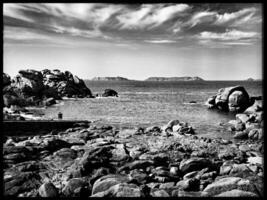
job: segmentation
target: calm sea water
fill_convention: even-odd
[[[208,97],[217,93],[218,89],[229,86],[240,85],[244,86],[250,95],[262,95],[262,82],[228,81],[183,82],[167,82],[123,81],[107,82],[103,81],[86,81],[86,85],[90,88],[93,94],[102,93],[107,87],[116,90],[119,94],[118,98],[108,97],[110,98],[104,98],[65,100],[61,103],[43,110],[45,118],[57,118],[57,113],[62,111],[64,119],[72,119],[96,121],[100,124],[109,124],[124,128],[132,128],[137,126],[141,126],[145,127],[155,125],[160,126],[165,124],[172,119],[177,119],[181,121],[187,122],[195,128],[197,134],[209,137],[217,137],[228,138],[233,136],[224,128],[218,124],[223,123],[235,118],[233,114],[219,112],[212,110],[208,110],[204,104]],[[196,101],[196,104],[189,104],[190,101]]]

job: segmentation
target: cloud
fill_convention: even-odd
[[[257,38],[259,37],[259,33],[255,32],[246,32],[235,30],[227,30],[226,32],[222,33],[209,32],[205,31],[200,33],[197,37],[200,39],[209,40],[234,40],[251,39]]]
[[[121,25],[120,29],[149,29],[157,27],[161,25],[165,22],[172,19],[181,13],[185,12],[186,10],[190,9],[190,6],[186,4],[182,4],[172,5],[165,6],[161,4],[152,4],[148,5],[146,4],[141,6],[139,10],[135,10],[126,12],[123,14],[117,17],[117,18]]]
[[[195,25],[207,24],[211,26],[215,26],[234,27],[241,27],[248,24],[261,23],[261,16],[256,16],[259,11],[257,8],[253,7],[248,7],[250,8],[245,8],[235,12],[231,12],[231,13],[227,12],[220,14],[216,11],[200,11],[194,14],[188,22],[185,22],[185,25],[192,27],[197,26]]]
[[[236,42],[247,38],[260,39],[262,15],[260,6],[254,4],[236,5],[234,10],[229,5],[225,4],[216,7],[209,4],[206,6],[201,6],[197,4],[128,4],[82,3],[15,3],[17,4],[7,3],[3,7],[5,39],[21,42],[32,39],[34,43],[39,40],[47,40],[56,43],[59,38],[65,38],[89,40],[95,39],[100,40],[108,40],[114,43],[118,42],[137,41],[157,44],[174,43],[178,39],[189,46],[196,44],[190,39],[198,40],[202,43],[207,40]]]
[[[178,41],[172,40],[145,40],[145,42],[150,43],[160,44],[169,43],[175,43]]]

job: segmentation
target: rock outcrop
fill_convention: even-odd
[[[248,93],[247,92],[243,86],[232,86],[234,87],[221,88],[216,95],[211,97],[207,100],[206,105],[210,108],[216,108],[223,111],[237,112],[241,112],[243,111],[251,105],[251,100]]]
[[[10,107],[12,105],[22,106],[33,105],[33,106],[40,105],[51,105],[63,97],[92,97],[92,93],[86,86],[83,80],[79,79],[79,78],[68,71],[62,72],[58,70],[50,70],[46,69],[41,71],[32,70],[28,69],[29,70],[20,70],[18,75],[11,80],[9,76],[3,73],[3,94],[4,106]]]

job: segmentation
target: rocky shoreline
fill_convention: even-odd
[[[63,131],[54,130],[48,133],[40,135],[37,133],[31,136],[10,136],[5,132],[3,147],[4,196],[15,197],[263,197],[263,181],[264,177],[263,170],[264,138],[263,129],[263,111],[261,98],[250,97],[241,85],[228,88],[220,89],[216,95],[207,100],[208,108],[230,111],[238,111],[236,118],[225,125],[231,130],[237,142],[220,138],[215,139],[199,137],[196,130],[186,122],[182,122],[176,119],[163,126],[143,127],[136,127],[136,129],[119,129],[113,126],[106,125],[100,126],[91,122],[76,123],[73,127]],[[29,93],[29,85],[36,89],[34,85],[24,80],[23,85],[16,82],[4,84],[4,94],[21,98]],[[104,93],[117,96],[117,92],[108,88]],[[23,111],[24,107],[19,107],[17,119]],[[39,76],[39,72],[31,71],[30,72]],[[66,98],[62,94],[60,98]],[[8,112],[7,107],[3,110]]]
[[[163,127],[154,127],[120,130],[110,126],[97,126],[92,123],[80,123],[64,131],[57,132],[53,131],[45,135],[25,136],[16,137],[6,136],[3,147],[4,181],[5,196],[28,197],[150,197],[203,197],[218,196],[259,197],[263,196],[263,141],[249,139],[234,143],[229,140],[220,139],[198,138],[189,124],[173,120]]]

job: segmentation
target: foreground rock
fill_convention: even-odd
[[[50,134],[35,136],[4,137],[3,152],[3,172],[4,195],[10,197],[123,197],[182,197],[223,196],[238,196],[242,197],[263,196],[263,141],[246,140],[235,143],[218,139],[199,138],[195,135],[179,133],[174,127],[182,123],[178,120],[173,120],[162,127],[168,127],[169,134],[166,138],[166,131],[158,127],[151,127],[137,130],[119,130],[111,126],[101,126],[92,124],[88,127],[80,124],[63,132],[56,132],[52,135]]]

